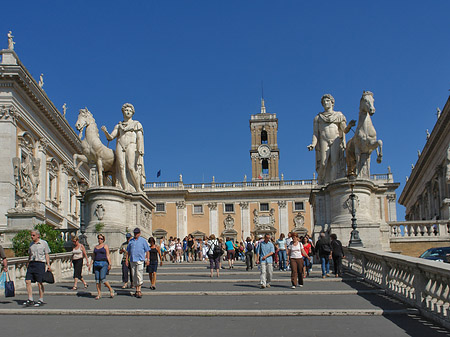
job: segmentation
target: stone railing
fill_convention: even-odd
[[[439,323],[449,329],[450,327],[450,264],[379,251],[370,250],[362,248],[344,248],[346,257],[344,260],[344,266],[350,271],[360,276],[370,283],[385,290],[387,294],[396,298],[418,309],[422,315]]]
[[[416,241],[424,241],[422,240],[433,241],[450,240],[450,221],[446,220],[430,220],[426,221],[403,221],[389,222],[388,224],[390,228],[390,241],[393,242]]]
[[[50,254],[50,261],[52,272],[54,275],[56,283],[66,278],[73,278],[72,252],[68,252],[66,253]],[[8,271],[11,278],[14,281],[16,290],[25,288],[25,279],[28,261],[28,257],[19,257],[17,258],[8,258]],[[120,266],[121,258],[118,247],[110,250],[112,266]],[[84,276],[89,273],[84,260],[83,271]],[[92,258],[92,251],[87,251],[90,262]]]

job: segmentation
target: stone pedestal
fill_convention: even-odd
[[[351,201],[350,199],[351,189],[346,178],[342,178],[320,188],[313,189],[311,196],[311,200],[314,210],[314,233],[316,238],[321,231],[327,232],[328,234],[335,233],[344,246],[347,246],[350,239],[351,225]],[[387,189],[382,185],[377,185],[373,181],[366,179],[356,179],[353,191],[356,196],[355,199],[357,226],[364,247],[376,249],[389,250],[389,228],[386,221],[385,206],[385,202],[386,198],[384,194]]]
[[[85,193],[85,216],[86,234],[88,242],[91,248],[98,244],[96,236],[100,232],[106,236],[106,243],[111,247],[119,247],[125,240],[125,233],[134,231],[132,230],[137,227],[141,229],[141,236],[147,239],[152,235],[152,211],[155,206],[144,193],[135,193],[127,192],[115,187],[104,186],[100,187],[89,188]]]

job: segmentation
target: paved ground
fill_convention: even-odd
[[[388,297],[381,291],[349,275],[339,278],[322,279],[317,265],[311,277],[306,279],[304,288],[290,289],[290,273],[275,271],[272,287],[268,289],[259,289],[259,274],[257,270],[246,272],[243,264],[239,262],[234,269],[221,270],[221,277],[211,279],[205,263],[177,264],[168,263],[158,269],[157,290],[150,290],[148,281],[144,284],[142,300],[131,296],[131,291],[121,289],[120,273],[118,269],[113,270],[108,277],[117,293],[115,299],[110,299],[107,292],[101,300],[94,300],[95,286],[92,275],[86,275],[90,288],[71,291],[72,281],[68,280],[52,285],[46,285],[45,307],[36,308],[23,308],[22,304],[26,299],[25,291],[18,291],[14,299],[0,298],[0,330],[2,336],[30,336],[39,331],[38,336],[123,336],[132,333],[161,336],[228,336],[232,335],[255,336],[291,336],[295,335],[318,336],[443,336],[450,335],[448,331],[418,316],[416,311]]]

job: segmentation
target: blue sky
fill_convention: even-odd
[[[306,149],[311,140],[313,118],[321,110],[320,97],[329,92],[336,98],[335,109],[343,112],[348,120],[357,119],[359,102],[363,89],[374,92],[376,112],[372,120],[384,145],[383,164],[378,164],[372,159],[372,173],[385,173],[390,165],[396,181],[400,182],[399,196],[419,150],[426,143],[426,129],[432,130],[436,120],[436,107],[443,107],[449,95],[450,65],[449,22],[450,0],[418,1],[186,1],[75,1],[23,1],[3,3],[0,35],[4,35],[0,48],[7,48],[6,32],[12,29],[16,44],[15,49],[21,60],[35,78],[44,72],[45,90],[58,108],[67,101],[67,120],[74,126],[79,109],[87,106],[100,125],[106,125],[109,130],[122,118],[120,108],[124,102],[133,103],[136,109],[135,119],[144,124],[147,180],[156,181],[156,171],[162,169],[161,181],[176,181],[181,172],[185,182],[210,182],[215,175],[215,181],[242,181],[245,174],[251,178],[249,117],[259,112],[262,80],[267,111],[276,114],[279,120],[280,173],[287,179],[311,179],[314,171],[314,153]],[[399,219],[403,219],[404,209],[399,207]]]

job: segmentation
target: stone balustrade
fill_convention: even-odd
[[[346,256],[344,260],[344,265],[349,271],[354,273],[361,277],[366,281],[385,290],[387,294],[400,300],[418,309],[426,317],[439,323],[449,329],[450,327],[450,264],[391,253],[360,248],[344,248]]]
[[[65,278],[73,278],[72,252],[68,252],[66,253],[50,254],[50,258],[51,268],[56,282],[60,281]],[[16,290],[25,288],[25,279],[28,261],[28,257],[20,257],[16,258],[8,258],[8,271],[11,278],[14,281]],[[119,266],[121,262],[121,258],[118,248],[110,249],[112,267]],[[83,269],[83,274],[87,274],[93,270],[89,271],[84,262]],[[87,251],[90,263],[92,259],[92,251]]]
[[[389,222],[390,232],[390,242],[417,241],[437,241],[450,240],[450,220],[429,220],[427,221],[403,221]]]

